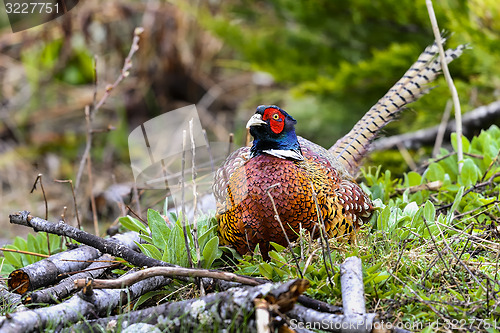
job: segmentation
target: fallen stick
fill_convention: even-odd
[[[129,274],[123,276],[119,278],[111,280],[105,279],[94,279],[89,282],[85,279],[74,279],[74,285],[78,288],[82,288],[88,285],[93,288],[98,289],[114,289],[126,287],[145,279],[154,276],[160,276],[177,277],[181,276],[186,277],[205,277],[228,281],[232,281],[254,286],[261,284],[261,283],[253,279],[242,276],[239,276],[233,273],[220,271],[215,271],[203,269],[192,269],[180,267],[151,267]]]
[[[14,333],[23,332],[23,333],[44,331],[47,325],[51,325],[51,329],[57,330],[66,325],[68,326],[92,315],[106,315],[110,309],[113,309],[122,304],[127,304],[128,301],[137,297],[149,291],[156,290],[170,283],[171,279],[164,277],[153,277],[135,284],[129,288],[125,289],[96,290],[89,296],[79,293],[62,303],[48,307],[14,313],[10,314],[8,318],[4,316],[0,317],[0,331],[3,333]]]
[[[50,304],[65,298],[78,289],[74,283],[74,279],[79,279],[96,278],[102,275],[109,267],[110,263],[114,258],[108,254],[104,254],[87,267],[85,271],[72,275],[62,280],[57,284],[52,287],[33,292],[23,300],[23,303],[39,303]]]
[[[88,267],[101,254],[94,246],[81,246],[72,250],[64,251],[14,271],[9,276],[9,289],[19,294],[23,294],[28,291],[54,284],[68,273],[82,270]],[[114,236],[106,241],[126,247],[131,251],[138,249],[136,242],[141,241],[136,233],[129,232],[124,234]],[[61,221],[58,225],[67,225]]]
[[[296,304],[294,308],[286,314],[291,318],[290,324],[291,329],[299,328],[312,329],[330,332],[359,332],[357,333],[371,332],[376,322],[377,315],[374,313],[370,313],[362,315],[350,314],[352,315],[345,315],[333,314],[316,311],[298,304]]]
[[[214,293],[195,299],[168,303],[138,311],[132,311],[126,314],[93,320],[72,326],[72,331],[96,331],[100,327],[108,327],[114,323],[122,326],[116,327],[122,330],[135,323],[151,324],[163,331],[219,331],[223,329],[230,331],[256,330],[256,324],[254,314],[254,300],[258,298],[265,298],[274,310],[281,312],[285,312],[303,290],[301,286],[305,280],[296,280],[281,284],[267,283],[252,287],[236,287],[224,292]],[[272,303],[273,298],[278,302]],[[272,295],[272,298],[266,296]]]
[[[10,223],[27,226],[32,228],[36,231],[41,231],[69,237],[81,243],[94,247],[103,253],[107,253],[121,258],[134,265],[140,267],[164,267],[181,268],[189,270],[191,268],[185,268],[162,261],[149,257],[141,253],[135,251],[113,239],[104,239],[86,232],[70,226],[62,222],[57,223],[53,223],[40,218],[32,216],[27,211],[23,211],[16,214],[10,214]],[[259,283],[264,283],[268,281],[262,279],[234,274],[234,276],[243,278],[248,282],[253,281],[252,285]],[[177,279],[186,280],[185,276],[178,276]],[[210,270],[210,272],[221,272],[214,270]],[[236,281],[234,279],[230,281]]]
[[[74,249],[58,253],[42,260],[13,271],[9,276],[8,281],[9,290],[19,294],[23,294],[30,290],[36,289],[53,284],[59,280],[63,274],[74,271],[79,271],[84,269],[91,264],[91,260],[97,258],[100,254],[98,250],[89,246],[81,246]]]
[[[357,257],[348,257],[340,266],[340,278],[344,315],[348,317],[354,315],[364,315],[366,312],[364,293],[364,289],[361,260]]]
[[[402,134],[376,140],[372,145],[372,150],[384,150],[396,147],[398,143],[402,143],[407,149],[413,149],[426,144],[433,144],[439,130],[439,125],[435,126],[409,133]],[[468,135],[479,129],[484,128],[485,125],[490,126],[494,121],[500,117],[500,101],[496,101],[485,106],[482,106],[464,114],[462,118],[462,122],[464,129],[464,133]],[[445,132],[444,136],[448,136],[457,129],[455,121],[449,121],[446,126]]]
[[[134,265],[141,267],[163,266],[174,267],[174,265],[158,260],[152,258],[139,253],[124,245],[110,239],[104,239],[73,227],[63,222],[53,223],[40,218],[32,216],[26,210],[18,213],[9,215],[10,223],[31,227],[36,231],[40,231],[69,237],[81,243],[88,245],[97,249],[103,253],[107,253],[124,259]]]

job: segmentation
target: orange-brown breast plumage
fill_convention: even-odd
[[[217,176],[220,185],[224,186],[217,191],[219,231],[221,245],[231,245],[241,254],[252,251],[258,243],[263,253],[267,255],[270,240],[286,247],[287,242],[282,229],[277,219],[268,191],[272,197],[280,219],[290,241],[296,241],[300,227],[319,235],[318,221],[322,220],[330,237],[352,236],[355,231],[371,213],[372,207],[369,199],[352,178],[342,171],[342,167],[334,163],[327,151],[311,142],[298,137],[304,159],[300,161],[281,158],[267,154],[262,154],[249,159],[249,147],[242,148],[232,154],[225,163],[234,167],[223,182],[225,166],[220,169]],[[314,199],[313,192],[316,196],[317,204]],[[320,216],[316,207],[320,208]],[[234,166],[235,159],[238,166]]]

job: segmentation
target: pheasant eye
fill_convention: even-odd
[[[276,113],[275,114],[274,113],[272,117],[275,121],[276,120],[280,119],[279,115]]]

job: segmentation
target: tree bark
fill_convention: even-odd
[[[161,266],[174,267],[176,266],[159,260],[157,260],[139,253],[120,243],[111,239],[104,239],[73,227],[63,222],[52,223],[38,217],[30,216],[28,211],[23,211],[16,214],[9,215],[10,223],[27,226],[32,228],[36,231],[42,231],[63,236],[69,237],[79,242],[93,247],[97,249],[102,253],[108,253],[116,257],[122,258],[134,265],[139,267],[148,266],[146,267]]]
[[[65,298],[78,289],[74,283],[74,279],[87,279],[89,278],[94,279],[102,275],[109,267],[111,262],[114,258],[108,254],[104,254],[93,263],[86,268],[86,271],[72,275],[62,280],[57,284],[52,287],[33,292],[29,296],[24,299],[24,303],[43,303],[48,304],[56,302]]]
[[[28,291],[51,285],[55,283],[69,273],[82,270],[88,267],[101,254],[94,246],[81,246],[72,250],[59,253],[12,272],[9,276],[9,289],[19,294],[23,294]],[[124,234],[116,235],[106,241],[114,244],[126,247],[131,251],[137,250],[138,248],[135,242],[141,241],[136,233],[130,232]],[[68,225],[62,222],[57,225]]]
[[[71,328],[76,331],[93,331],[100,327],[105,327],[112,323],[117,324],[116,329],[121,330],[134,323],[142,323],[154,325],[163,331],[183,332],[196,330],[201,331],[217,331],[224,330],[237,332],[249,328],[255,331],[256,327],[254,312],[254,300],[272,294],[272,298],[281,300],[274,304],[274,309],[280,312],[286,310],[290,305],[289,301],[298,298],[298,293],[303,289],[299,286],[305,280],[294,280],[281,285],[268,283],[252,287],[236,287],[224,292],[210,294],[200,298],[164,304],[159,306],[131,312],[122,315],[93,320],[76,325]],[[266,297],[268,303],[273,304],[271,300]]]
[[[110,309],[113,309],[122,304],[126,304],[130,299],[134,299],[139,296],[149,291],[156,290],[171,282],[170,278],[160,277],[153,277],[135,284],[129,288],[125,289],[95,290],[88,296],[80,292],[76,294],[66,301],[56,305],[48,307],[14,313],[10,314],[8,318],[4,316],[0,317],[0,331],[10,333],[43,331],[49,325],[53,328],[60,328],[64,325],[68,326],[79,321],[83,318],[88,318],[93,315],[106,315]]]

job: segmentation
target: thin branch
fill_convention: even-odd
[[[77,225],[78,229],[81,229],[81,225],[79,217],[78,207],[76,199],[75,191],[73,185],[73,181],[71,180],[54,180],[55,182],[60,183],[69,183],[71,188],[73,199],[74,206],[76,219],[77,221]]]
[[[31,191],[31,193],[36,189],[36,185],[38,181],[39,181],[43,196],[45,205],[45,218],[47,221],[48,217],[48,204],[46,196],[43,185],[42,179],[42,175],[40,172],[37,177],[33,185],[33,187]],[[49,236],[47,233],[46,235],[48,254],[51,255],[50,244]]]
[[[93,191],[93,184],[92,167],[91,154],[86,155],[87,160],[86,167],[87,165],[89,191],[91,206],[93,220],[94,230],[95,235],[99,235],[99,230],[96,205],[95,198]],[[91,121],[89,108],[87,105],[85,108],[85,115],[87,130],[87,141],[89,148],[91,145],[91,140],[92,136],[91,131]]]
[[[186,130],[183,130],[182,150],[181,173],[181,219],[183,232],[189,267],[194,268],[190,249],[186,223],[185,200],[185,175],[186,153]]]
[[[1,251],[17,253],[21,254],[37,256],[39,257],[46,258],[50,257],[50,255],[46,255],[32,252],[19,250],[15,249],[9,249],[1,247],[0,250]]]
[[[128,77],[130,73],[129,71],[132,67],[132,63],[131,59],[135,52],[137,52],[139,48],[138,44],[142,33],[144,29],[141,27],[137,27],[134,31],[134,35],[131,47],[129,53],[126,58],[120,74],[113,84],[107,86],[104,94],[96,105],[95,100],[96,93],[94,93],[94,99],[93,106],[89,113],[90,119],[91,124],[99,109],[105,102],[112,92],[124,78]],[[89,129],[87,135],[87,140],[85,149],[81,159],[75,183],[75,190],[78,190],[85,165],[85,163],[90,152],[92,139],[92,129]],[[95,75],[95,79],[97,83],[97,75]],[[96,71],[95,67],[94,69],[95,73]]]
[[[104,279],[98,279],[92,280],[90,284],[93,289],[118,289],[130,286],[140,281],[154,276],[183,277],[206,277],[215,279],[242,283],[242,284],[255,286],[261,284],[261,283],[253,279],[227,272],[207,270],[205,269],[196,269],[180,267],[151,267],[132,273],[123,276],[117,279],[112,280]],[[74,281],[76,287],[84,287],[87,283],[86,279],[78,279]]]
[[[193,198],[193,226],[191,232],[192,232],[193,240],[197,257],[197,267],[200,268],[201,266],[201,259],[200,248],[198,239],[197,216],[196,214],[198,197],[196,179],[197,174],[195,162],[196,156],[196,147],[194,139],[193,126],[193,118],[189,122],[189,128],[191,145],[191,149],[192,157],[191,155],[192,171]]]
[[[436,42],[439,51],[442,71],[447,83],[451,93],[454,106],[456,125],[457,141],[457,145],[458,167],[459,173],[461,173],[463,161],[462,130],[461,108],[457,90],[454,84],[447,65],[444,49],[443,49],[441,36],[432,3],[432,0],[426,0],[426,4],[428,11]]]
[[[441,122],[438,128],[433,150],[432,155],[433,158],[437,158],[439,154],[440,149],[442,145],[444,136],[446,131],[447,125],[451,111],[452,107],[452,101],[448,100],[443,114]]]

